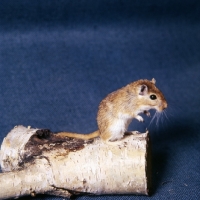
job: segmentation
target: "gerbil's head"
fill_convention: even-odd
[[[142,80],[136,81],[136,86],[139,97],[139,102],[141,106],[141,110],[155,109],[160,112],[167,108],[167,103],[164,96],[160,90],[155,86],[156,80],[153,78],[151,81],[147,80]]]

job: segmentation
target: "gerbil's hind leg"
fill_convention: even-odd
[[[105,137],[105,135],[103,136],[101,136],[102,141],[107,145],[117,146],[118,145],[122,145],[124,144],[120,141],[123,139],[123,135],[122,137],[114,138],[114,140],[112,136],[108,137]],[[107,134],[106,136],[108,136]]]
[[[138,131],[127,131],[124,133],[124,137],[126,137],[132,135],[137,135],[141,133]]]
[[[123,137],[119,139],[111,140],[110,138],[102,141],[106,142],[105,143],[105,144],[113,146],[122,146],[126,145],[126,142],[123,142],[123,140],[124,138],[129,136],[132,135],[138,135],[141,133],[137,131],[129,131],[131,132],[127,131],[125,133],[124,131],[124,136]]]
[[[122,138],[121,140],[111,141],[108,140],[104,141],[106,145],[115,146],[124,146],[125,144],[125,142],[122,142]]]
[[[122,146],[126,145],[126,142],[123,142],[123,140],[124,138],[137,133],[134,133],[136,132],[139,133],[136,131],[133,133],[134,132],[125,132],[123,136],[123,137],[113,140],[109,138],[110,139],[104,140],[103,140],[107,145],[116,146]]]

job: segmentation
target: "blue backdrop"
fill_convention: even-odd
[[[150,131],[153,147],[153,193],[151,197],[128,195],[89,197],[85,196],[78,199],[82,200],[99,199],[142,200],[189,199],[193,200],[200,199],[200,96],[200,0],[169,0],[163,1],[155,0],[151,1],[139,0],[58,0],[36,0],[32,1],[18,0],[1,0],[0,5],[0,109],[1,113],[0,128],[0,143],[10,130],[16,125],[32,126],[36,128],[48,128],[55,132],[64,130],[83,133],[88,133],[97,129],[96,116],[99,102],[109,93],[133,81],[143,78],[151,79],[154,77],[157,81],[157,85],[163,92],[168,102],[167,116],[163,116],[155,120],[149,125],[151,119],[145,118],[145,123],[140,123],[134,119],[129,129],[144,132],[147,126]],[[64,198],[49,196],[40,196],[34,199],[53,199],[60,200]]]

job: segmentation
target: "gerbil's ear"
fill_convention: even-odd
[[[148,92],[148,87],[145,85],[141,85],[139,95],[146,95]]]
[[[154,85],[156,82],[156,81],[153,77],[151,81]]]

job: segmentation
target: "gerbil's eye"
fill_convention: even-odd
[[[156,95],[150,95],[150,99],[153,100],[157,99]]]

